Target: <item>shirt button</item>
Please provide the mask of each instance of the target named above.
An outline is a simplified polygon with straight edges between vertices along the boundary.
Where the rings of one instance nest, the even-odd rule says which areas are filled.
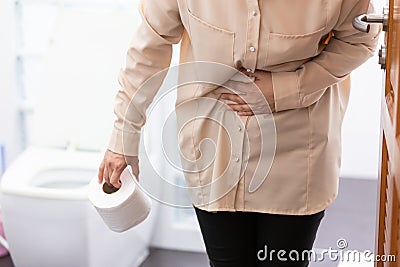
[[[251,46],[249,49],[250,52],[255,52],[256,48],[255,50],[255,47]]]
[[[252,73],[252,69],[249,68],[245,70],[250,73],[251,71]]]
[[[234,160],[235,162],[239,162],[239,158],[237,157],[235,157]]]
[[[243,129],[239,126],[237,129],[239,132]]]
[[[257,11],[253,10],[252,13],[253,16],[257,16]]]

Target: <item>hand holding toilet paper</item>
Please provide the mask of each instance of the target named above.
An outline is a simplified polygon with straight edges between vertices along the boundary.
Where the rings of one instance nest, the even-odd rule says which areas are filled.
[[[94,177],[90,183],[89,188],[88,197],[90,201],[94,206],[105,223],[112,231],[119,232],[125,231],[137,225],[146,219],[150,212],[151,208],[151,200],[137,185],[134,181],[135,177],[127,166],[121,174],[120,179],[121,183],[121,187],[118,189],[111,187],[104,182],[101,184],[98,183],[97,177]]]

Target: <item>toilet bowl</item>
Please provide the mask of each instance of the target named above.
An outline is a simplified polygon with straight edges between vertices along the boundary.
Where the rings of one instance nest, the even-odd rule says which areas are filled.
[[[88,183],[96,175],[101,153],[69,151],[57,149],[30,147],[10,166],[2,179],[1,186],[1,197],[0,202],[2,207],[5,232],[8,240],[11,255],[16,267],[130,267],[139,266],[147,256],[156,210],[153,205],[152,213],[142,224],[124,233],[116,233],[109,230],[87,198]]]

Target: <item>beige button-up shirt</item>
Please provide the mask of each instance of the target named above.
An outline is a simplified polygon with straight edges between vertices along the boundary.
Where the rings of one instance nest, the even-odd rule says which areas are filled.
[[[124,155],[137,155],[141,128],[145,122],[147,108],[153,99],[165,75],[162,71],[170,65],[173,44],[181,42],[180,61],[188,66],[181,69],[177,91],[176,112],[178,123],[178,134],[183,170],[194,206],[210,211],[250,211],[297,215],[312,214],[322,210],[329,206],[337,196],[341,153],[341,127],[349,96],[350,84],[348,74],[373,55],[380,30],[380,26],[372,26],[369,33],[360,33],[351,26],[354,16],[375,11],[369,0],[150,0],[142,0],[140,8],[143,20],[136,33],[127,54],[127,62],[119,77],[121,88],[116,95],[115,108],[116,120],[108,149]],[[257,69],[271,72],[276,112],[251,116],[239,116],[227,108],[226,103],[217,100],[221,92],[231,92],[221,84],[237,76],[232,70],[245,67],[250,73]],[[215,62],[215,68],[200,64],[194,66],[187,62]],[[187,81],[213,80],[211,84]],[[239,77],[243,83],[248,82]]]

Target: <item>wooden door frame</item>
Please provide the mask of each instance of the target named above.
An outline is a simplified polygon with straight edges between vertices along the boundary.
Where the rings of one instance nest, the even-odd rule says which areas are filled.
[[[394,255],[398,259],[399,241],[399,200],[398,192],[400,192],[400,182],[395,181],[400,173],[400,164],[395,164],[400,162],[400,135],[400,114],[399,110],[400,96],[400,92],[395,92],[392,88],[392,80],[398,75],[398,65],[393,71],[392,66],[392,56],[394,36],[394,14],[395,0],[389,0],[389,25],[388,30],[385,34],[385,44],[387,44],[386,63],[385,81],[382,99],[381,130],[381,149],[380,147],[381,158],[379,165],[378,201],[377,204],[378,210],[375,249],[375,254],[380,256],[385,255]],[[391,266],[398,266],[395,262],[390,262],[376,261],[374,265],[378,267]],[[399,89],[399,80],[395,79],[397,91]]]

